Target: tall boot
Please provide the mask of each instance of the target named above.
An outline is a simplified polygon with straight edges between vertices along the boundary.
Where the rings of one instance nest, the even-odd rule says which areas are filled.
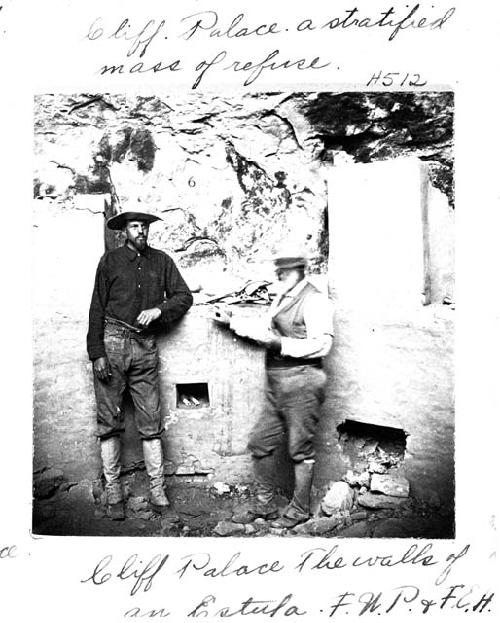
[[[308,520],[310,513],[310,494],[312,482],[314,466],[314,460],[306,460],[295,464],[294,468],[295,478],[295,484],[293,497],[291,501],[288,505],[282,517],[271,523],[271,526],[275,528],[291,528]]]
[[[125,519],[123,493],[120,480],[121,465],[120,462],[120,437],[114,436],[109,438],[101,440],[100,444],[104,478],[105,478],[105,488],[107,495],[107,508],[108,516],[114,520],[121,520]]]
[[[259,517],[270,519],[277,517],[278,509],[275,499],[275,493],[273,480],[273,476],[275,469],[275,460],[272,453],[263,457],[253,457],[253,468],[255,480],[255,485],[254,498],[249,508],[234,514],[231,520],[238,523],[249,523]]]
[[[143,447],[144,459],[146,470],[150,480],[150,503],[153,510],[161,515],[170,505],[164,490],[164,465],[162,445],[160,439],[152,439],[150,440],[143,440]]]

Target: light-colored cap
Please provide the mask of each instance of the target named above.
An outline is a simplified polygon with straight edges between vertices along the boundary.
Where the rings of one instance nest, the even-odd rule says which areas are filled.
[[[308,260],[308,254],[304,246],[300,244],[290,242],[282,245],[274,252],[271,258],[276,268],[295,268],[307,266]]]

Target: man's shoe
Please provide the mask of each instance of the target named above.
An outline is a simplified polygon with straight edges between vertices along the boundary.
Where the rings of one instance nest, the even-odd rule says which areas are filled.
[[[255,487],[251,502],[248,508],[236,512],[232,517],[232,521],[236,523],[250,523],[258,518],[269,519],[273,519],[279,516],[277,504],[275,502],[275,494],[273,480],[273,476],[275,469],[275,460],[273,454],[269,454],[262,457],[253,457],[253,468],[255,479]]]
[[[232,516],[231,520],[236,523],[240,523],[244,524],[253,522],[256,518],[262,518],[268,520],[278,518],[278,507],[274,502],[268,503],[260,503],[257,501],[249,507],[240,511],[236,511]]]
[[[107,504],[107,516],[111,519],[120,521],[125,519],[125,512],[124,505],[123,501],[113,504]]]
[[[163,489],[163,482],[156,483],[152,482],[150,488],[150,504],[153,511],[161,515],[165,514],[170,507],[170,503]]]
[[[309,515],[305,515],[293,517],[288,516],[285,514],[276,520],[271,522],[270,526],[273,528],[285,529],[289,529],[293,528],[298,525],[305,522],[309,519]]]
[[[125,512],[123,492],[120,482],[114,482],[106,485],[105,488],[107,495],[107,516],[113,520],[125,520]]]

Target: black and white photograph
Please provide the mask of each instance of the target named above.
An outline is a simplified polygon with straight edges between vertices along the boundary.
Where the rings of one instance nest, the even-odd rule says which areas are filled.
[[[35,94],[33,101],[34,140],[32,230],[33,260],[33,531],[34,535],[160,537],[317,537],[337,539],[405,538],[452,539],[455,535],[455,393],[454,384],[455,274],[454,92],[450,91],[293,91],[241,93],[89,92]]]
[[[186,0],[182,3],[78,0],[1,1],[0,19],[2,243],[2,434],[0,438],[0,620],[78,623],[142,620],[324,621],[368,619],[414,621],[496,620],[498,610],[496,461],[498,441],[498,351],[500,343],[498,142],[498,2],[346,0],[331,2]]]

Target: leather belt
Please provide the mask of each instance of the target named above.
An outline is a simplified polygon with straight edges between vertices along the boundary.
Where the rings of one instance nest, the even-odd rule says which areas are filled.
[[[139,335],[143,335],[145,334],[144,330],[132,326],[127,323],[108,316],[105,316],[105,324],[107,324],[122,328],[132,333]]]
[[[313,366],[319,368],[323,368],[323,362],[322,358],[306,359],[300,359],[288,357],[273,356],[268,354],[266,358],[266,367],[271,368],[288,368],[302,366]]]

